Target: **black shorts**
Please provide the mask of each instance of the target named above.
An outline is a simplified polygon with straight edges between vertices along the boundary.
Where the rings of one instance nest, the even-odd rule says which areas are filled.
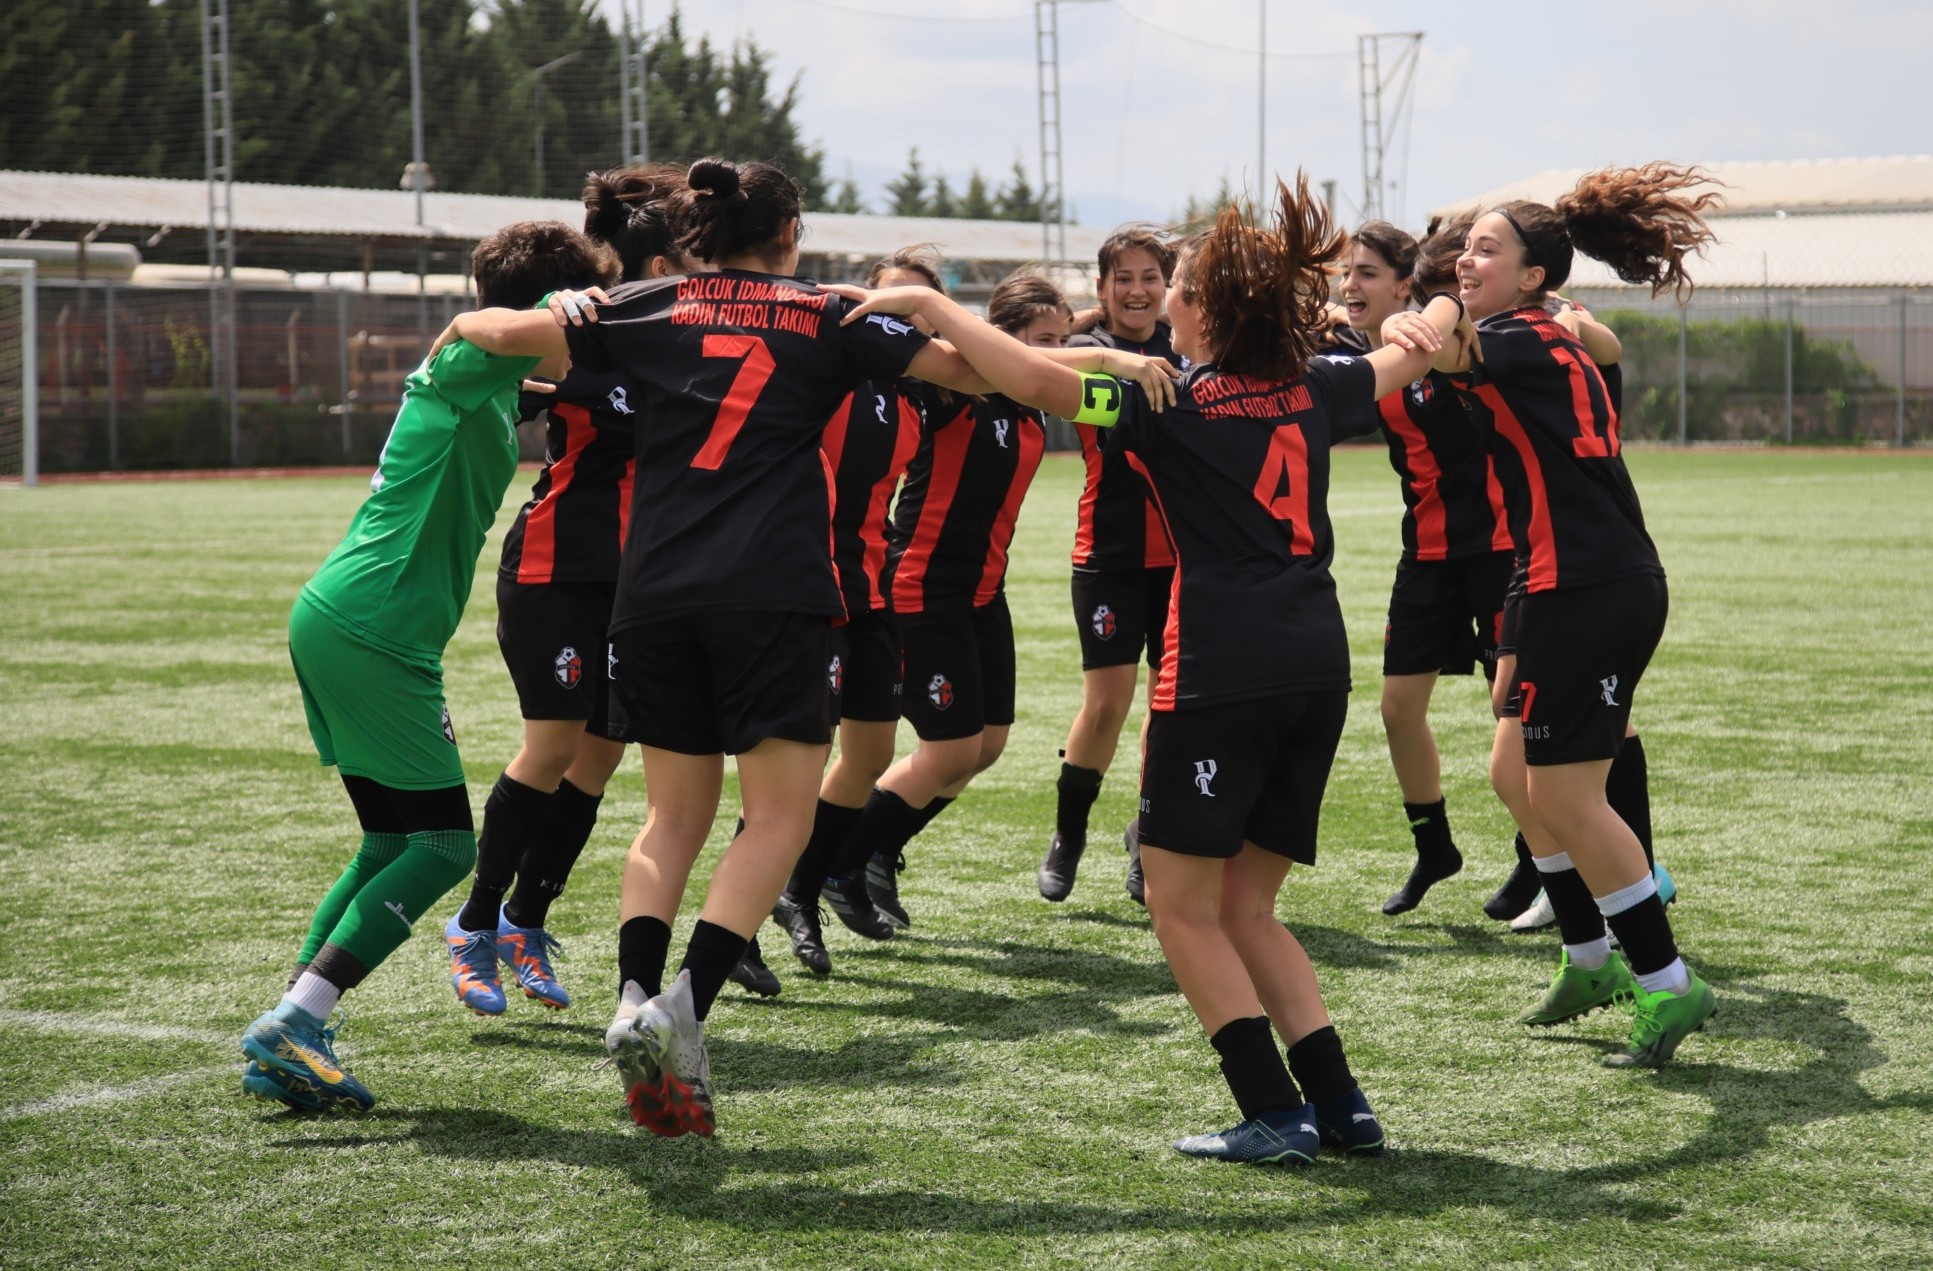
[[[1391,595],[1385,630],[1383,675],[1391,676],[1430,674],[1469,675],[1481,664],[1487,677],[1494,676],[1504,600],[1514,562],[1512,552],[1490,553],[1435,561],[1399,560]]]
[[[987,605],[970,610],[896,616],[903,662],[901,711],[921,739],[933,742],[975,736],[989,725],[1011,725],[1015,717],[1016,669],[1013,627],[1004,593]]]
[[[1517,703],[1527,765],[1544,766],[1613,759],[1622,744],[1636,689],[1663,633],[1668,607],[1668,593],[1663,577],[1641,576],[1588,586],[1530,593],[1521,604],[1519,645],[1511,692]]]
[[[1072,579],[1073,606],[1080,640],[1083,670],[1135,664],[1145,655],[1148,666],[1159,666],[1168,616],[1174,573],[1173,567],[1128,570],[1075,570]]]
[[[589,731],[604,736],[609,726],[609,681],[606,636],[615,595],[616,583],[568,582],[525,584],[499,577],[497,583],[497,641],[518,693],[522,719],[531,720],[585,720]]]
[[[897,722],[900,716],[901,692],[901,663],[899,642],[891,617],[883,609],[856,614],[846,626],[834,628],[835,662],[832,686],[834,718],[866,722]]]
[[[822,745],[831,741],[830,670],[833,649],[830,620],[826,616],[758,611],[692,613],[611,633],[609,647],[613,691],[609,735],[616,739],[691,755],[740,754],[769,738]]]
[[[1321,802],[1346,718],[1347,689],[1284,694],[1184,711],[1152,712],[1141,783],[1140,843],[1191,856],[1225,858],[1239,854],[1245,841],[1305,865],[1315,864]]]

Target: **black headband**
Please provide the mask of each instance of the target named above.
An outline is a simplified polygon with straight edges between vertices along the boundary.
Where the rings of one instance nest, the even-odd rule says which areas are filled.
[[[1566,233],[1561,236],[1565,258],[1560,262],[1542,259],[1531,240],[1510,210],[1503,205],[1493,209],[1508,222],[1518,237],[1523,247],[1526,266],[1545,268],[1546,274],[1546,287],[1552,289],[1560,286],[1569,279],[1574,250]]]
[[[1526,264],[1535,265],[1541,263],[1533,258],[1534,252],[1530,239],[1525,233],[1521,225],[1507,207],[1500,206],[1495,209],[1510,225],[1518,237],[1525,250]]]

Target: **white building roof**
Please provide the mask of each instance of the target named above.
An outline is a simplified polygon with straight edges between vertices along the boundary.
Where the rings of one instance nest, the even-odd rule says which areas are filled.
[[[406,191],[236,183],[233,188],[233,223],[240,234],[473,242],[517,220],[556,220],[581,225],[584,211],[576,201],[433,192],[424,195],[424,225],[416,224],[416,195]],[[201,228],[209,217],[207,185],[202,181],[0,170],[0,221],[66,225]],[[806,215],[806,253],[874,258],[906,244],[933,242],[954,261],[1034,261],[1042,255],[1039,223],[833,214],[820,212]],[[1074,261],[1092,261],[1107,230],[1069,225],[1066,250]]]

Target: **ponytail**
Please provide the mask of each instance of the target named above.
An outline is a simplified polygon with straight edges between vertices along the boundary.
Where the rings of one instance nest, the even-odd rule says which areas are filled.
[[[687,173],[686,188],[677,192],[672,201],[672,220],[682,228],[677,245],[707,263],[772,246],[788,224],[801,215],[801,189],[785,172],[770,163],[754,162],[741,165],[714,157],[697,160]]]
[[[1569,279],[1575,250],[1608,265],[1624,283],[1650,285],[1654,296],[1669,288],[1681,299],[1689,295],[1693,284],[1684,269],[1684,258],[1716,240],[1701,214],[1723,198],[1714,188],[1692,197],[1682,191],[1713,182],[1703,170],[1655,162],[1637,168],[1607,169],[1589,174],[1551,207],[1528,201],[1507,202],[1494,209],[1510,224],[1524,246],[1524,265],[1544,268],[1543,291],[1559,290]]]
[[[672,164],[649,164],[589,174],[582,198],[586,209],[584,230],[588,236],[611,247],[621,260],[624,281],[633,281],[647,276],[652,258],[663,256],[683,264],[684,253],[676,246],[677,235],[669,216],[668,199],[684,182],[684,170]]]
[[[1253,377],[1282,380],[1299,378],[1322,342],[1329,291],[1329,269],[1346,251],[1347,237],[1331,224],[1325,203],[1310,196],[1306,173],[1298,171],[1294,191],[1278,179],[1273,224],[1267,229],[1256,227],[1239,206],[1223,207],[1212,227],[1194,236],[1182,249],[1178,270],[1183,296],[1202,309],[1203,339],[1212,358],[1222,370]]]

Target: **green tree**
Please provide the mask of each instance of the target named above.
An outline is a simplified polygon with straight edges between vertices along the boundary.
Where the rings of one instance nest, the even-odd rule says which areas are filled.
[[[932,196],[928,199],[925,215],[940,218],[953,218],[960,215],[958,197],[952,189],[944,173],[936,174]]]
[[[963,218],[981,220],[996,219],[997,211],[994,197],[990,192],[986,179],[977,167],[972,169],[965,189],[960,198],[958,215]]]
[[[1022,160],[1017,157],[1013,165],[1010,183],[999,192],[995,199],[995,215],[997,219],[1017,221],[1040,221],[1047,213],[1027,177]]]
[[[822,209],[830,212],[844,214],[863,214],[868,211],[862,199],[856,182],[849,167],[844,177],[832,188],[829,199]]]
[[[197,87],[193,124],[156,97],[168,77],[154,75],[151,61],[164,33],[163,15],[144,0],[65,0],[57,4],[12,3],[0,10],[0,166],[15,169],[137,175],[161,163],[168,151],[198,137],[200,99]],[[155,127],[163,119],[174,125],[165,135]]]
[[[928,184],[916,146],[910,150],[906,170],[885,185],[886,209],[889,215],[915,217],[928,215]]]

